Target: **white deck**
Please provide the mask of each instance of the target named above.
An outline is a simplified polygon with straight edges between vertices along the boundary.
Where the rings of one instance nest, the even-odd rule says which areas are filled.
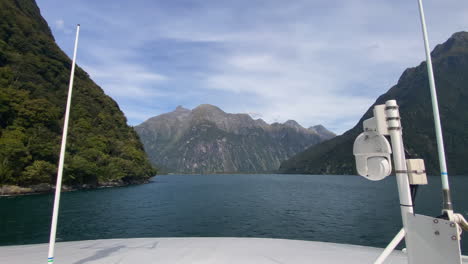
[[[56,254],[54,263],[61,264],[128,264],[143,263],[148,264],[152,263],[163,264],[209,264],[213,263],[222,264],[228,263],[237,264],[264,264],[341,263],[372,263],[383,250],[378,248],[319,242],[277,239],[249,238],[136,238],[134,239],[112,239],[56,243]],[[34,244],[36,245],[12,246],[0,247],[0,263],[17,264],[46,264],[48,244]],[[394,251],[386,263],[399,264],[407,263],[405,255],[399,251]]]

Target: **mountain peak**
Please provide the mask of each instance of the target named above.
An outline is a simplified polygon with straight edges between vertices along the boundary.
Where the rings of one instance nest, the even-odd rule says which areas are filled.
[[[274,171],[279,167],[280,162],[288,158],[310,146],[324,140],[321,136],[300,126],[296,121],[289,120],[283,124],[274,124],[270,125],[261,119],[253,119],[250,115],[243,113],[227,113],[215,106],[208,104],[202,104],[187,112],[181,107],[177,107],[176,111],[160,115],[135,127],[152,162],[156,164],[170,172],[197,173],[208,173],[269,172]]]
[[[210,104],[200,104],[200,105],[196,107],[191,111],[202,111],[215,112],[219,112],[226,113],[218,107]]]
[[[326,128],[322,125],[320,124],[318,125],[317,125],[309,127],[309,129],[313,130],[317,130],[320,129],[318,130],[324,129]]]
[[[303,127],[298,123],[294,120],[287,120],[287,121],[283,123],[283,125],[294,128],[300,129],[304,129],[304,127]]]
[[[461,32],[457,32],[451,35],[450,39],[453,39],[457,41],[464,41],[468,40],[468,32],[464,31],[459,31]]]
[[[436,46],[432,52],[432,56],[436,58],[439,57],[444,57],[450,55],[456,55],[460,54],[465,53],[468,46],[468,32],[462,31],[461,32],[457,32],[455,33],[445,42]]]
[[[324,139],[328,139],[332,138],[336,136],[336,134],[332,132],[323,126],[324,125],[319,124],[308,128],[308,130],[312,131],[318,134]]]
[[[186,112],[190,111],[190,110],[183,107],[184,106],[179,105],[179,107],[178,105],[174,111],[175,112]]]

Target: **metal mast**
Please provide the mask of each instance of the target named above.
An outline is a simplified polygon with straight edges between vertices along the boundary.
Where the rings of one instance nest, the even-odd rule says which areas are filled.
[[[423,7],[422,0],[418,0],[421,23],[424,41],[427,64],[427,68],[430,88],[432,104],[433,112],[436,134],[437,144],[439,159],[443,192],[443,211],[448,213],[453,211],[451,199],[446,160],[440,119],[438,103],[434,77],[431,57],[427,31],[426,26],[425,17]]]
[[[79,35],[80,25],[77,25],[76,35],[72,65],[69,86],[68,95],[65,114],[63,132],[62,138],[61,147],[57,177],[57,181],[56,185],[54,202],[52,219],[51,226],[49,246],[48,257],[48,263],[54,263],[54,254],[56,235],[58,216],[60,199],[62,183],[63,170],[66,147],[70,109],[74,76]]]

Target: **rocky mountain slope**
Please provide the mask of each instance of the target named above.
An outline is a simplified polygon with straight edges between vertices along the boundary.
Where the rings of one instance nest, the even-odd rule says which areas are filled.
[[[175,111],[154,117],[135,127],[140,137],[152,163],[169,172],[186,173],[252,173],[276,171],[282,161],[312,145],[334,136],[335,135],[320,125],[312,129],[306,129],[293,120],[289,120],[283,124],[275,123],[270,125],[260,119],[255,120],[246,114],[229,114],[214,106],[205,104],[189,110],[179,106]]]
[[[436,46],[432,53],[433,62],[447,158],[449,174],[468,174],[468,167],[466,163],[468,157],[468,32],[459,32],[451,36],[445,43]],[[439,170],[432,110],[426,65],[424,61],[419,66],[405,70],[397,84],[386,93],[379,97],[374,104],[381,104],[390,99],[396,99],[400,107],[405,145],[411,154],[425,159],[427,172],[436,176]],[[362,132],[362,122],[371,116],[371,107],[363,116],[356,126],[342,135],[312,147],[282,163],[280,170],[284,173],[339,174],[356,174],[352,149],[354,140],[358,134]]]
[[[0,0],[0,186],[5,184],[26,186],[42,183],[54,183],[55,179],[71,65],[71,61],[55,42],[48,25],[41,15],[38,7],[33,0]],[[114,100],[104,94],[103,90],[95,84],[79,66],[76,71],[64,176],[64,184],[93,186],[107,184],[138,182],[144,181],[156,173],[149,162],[137,135],[128,125],[125,117]]]

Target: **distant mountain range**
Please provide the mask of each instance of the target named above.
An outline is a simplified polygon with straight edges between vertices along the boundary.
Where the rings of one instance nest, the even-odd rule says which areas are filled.
[[[177,173],[255,173],[276,171],[281,163],[293,155],[315,144],[334,137],[336,135],[320,125],[306,129],[293,120],[289,120],[282,124],[278,123],[268,124],[260,118],[255,120],[246,114],[230,114],[213,105],[203,104],[191,110],[179,106],[174,111],[153,117],[134,128],[138,133],[151,162],[163,171]]]
[[[454,34],[444,43],[435,47],[432,54],[445,146],[446,150],[449,174],[468,174],[468,68],[468,32],[460,32]],[[390,99],[396,99],[400,107],[405,145],[411,156],[417,156],[425,159],[426,169],[431,175],[437,175],[439,170],[436,142],[426,63],[422,62],[419,66],[405,70],[397,84],[386,93],[379,97],[373,105],[383,104]],[[341,135],[330,140],[309,148],[281,164],[280,172],[287,173],[334,174],[356,174],[352,149],[353,143],[358,134],[362,132],[362,121],[371,117],[372,105],[355,127]]]

